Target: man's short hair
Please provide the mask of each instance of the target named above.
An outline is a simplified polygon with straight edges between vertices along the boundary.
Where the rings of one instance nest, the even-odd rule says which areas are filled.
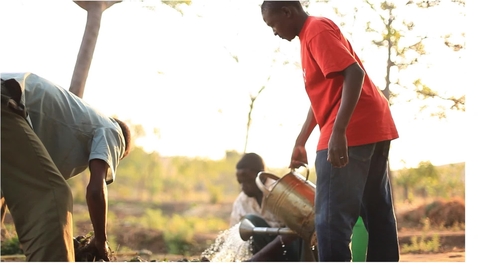
[[[262,14],[265,10],[272,11],[276,11],[280,9],[285,6],[290,6],[300,8],[302,8],[301,2],[299,1],[263,1],[262,5],[261,6],[261,10]]]
[[[236,165],[236,169],[249,169],[255,171],[264,171],[265,169],[265,165],[263,159],[258,154],[254,153],[245,153]]]
[[[128,125],[122,121],[116,118],[113,118],[119,125],[122,131],[123,136],[125,141],[125,148],[124,153],[122,157],[123,158],[127,156],[129,154],[131,146],[131,134],[130,129]]]

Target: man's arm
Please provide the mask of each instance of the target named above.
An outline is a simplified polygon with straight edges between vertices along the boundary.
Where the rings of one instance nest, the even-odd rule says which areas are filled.
[[[310,135],[317,125],[317,123],[313,112],[312,107],[310,107],[305,121],[299,134],[296,140],[296,142],[295,146],[305,146],[306,143]]]
[[[317,125],[317,123],[313,112],[312,107],[310,107],[305,121],[299,134],[296,140],[291,159],[290,168],[297,168],[301,166],[301,163],[308,163],[307,156],[305,149],[305,145],[312,132]]]
[[[278,253],[282,254],[283,250],[283,245],[286,245],[294,241],[297,237],[298,236],[290,235],[278,235],[278,236],[268,244],[265,246],[254,255],[249,261],[253,262],[266,261],[273,261],[277,259],[277,257]]]
[[[89,162],[90,176],[90,180],[86,192],[86,199],[90,217],[94,231],[95,244],[99,251],[106,250],[107,244],[107,233],[106,229],[107,223],[108,199],[107,186],[105,180],[109,166],[105,161],[98,159],[94,159]]]
[[[346,134],[346,130],[361,94],[365,73],[358,63],[352,64],[342,71],[342,75],[344,76],[344,80],[341,103],[334,124],[330,140],[328,146],[328,161],[335,167],[344,167],[348,162],[348,148]]]

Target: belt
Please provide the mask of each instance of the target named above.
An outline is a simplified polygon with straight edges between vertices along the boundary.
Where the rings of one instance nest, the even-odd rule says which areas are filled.
[[[16,81],[11,79],[6,81],[2,79],[1,82],[1,101],[2,105],[5,105],[11,109],[15,113],[23,117],[27,120],[28,114],[24,105],[20,103],[21,96],[22,92],[20,87]]]

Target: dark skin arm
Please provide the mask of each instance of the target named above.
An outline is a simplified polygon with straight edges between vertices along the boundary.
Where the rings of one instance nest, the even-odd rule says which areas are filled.
[[[97,159],[91,160],[89,165],[90,173],[90,180],[86,192],[86,199],[90,217],[94,231],[94,237],[91,242],[91,245],[96,247],[98,254],[97,259],[102,259],[109,262],[109,247],[107,241],[107,230],[106,232],[108,205],[107,186],[105,180],[109,166],[105,161]]]
[[[3,227],[5,217],[6,215],[6,203],[4,197],[1,197],[0,201],[1,207],[1,224]]]
[[[283,244],[287,245],[287,244],[292,242],[293,241],[297,238],[297,236],[291,235],[279,235],[267,245],[259,251],[249,260],[247,261],[254,262],[273,261],[277,259],[277,255],[282,255],[282,250],[283,252],[282,246]]]
[[[344,167],[348,162],[348,148],[346,134],[346,130],[361,93],[365,74],[362,68],[356,63],[354,63],[341,72],[339,73],[344,76],[344,83],[342,93],[342,98],[341,102],[328,146],[328,161],[335,167]],[[301,162],[307,164],[307,157],[305,147],[306,142],[312,132],[317,125],[312,109],[310,107],[307,117],[297,138],[293,151],[290,166],[289,168],[298,168]],[[339,158],[343,156],[343,160]]]
[[[289,168],[296,168],[300,167],[303,163],[308,164],[307,156],[305,148],[305,145],[312,132],[317,125],[313,112],[312,107],[310,107],[305,121],[302,127],[301,131],[298,136],[294,147]]]
[[[348,147],[346,134],[346,130],[356,106],[361,94],[365,73],[358,63],[354,63],[341,72],[344,77],[344,82],[343,86],[341,103],[337,114],[328,146],[328,156],[327,160],[335,167],[344,167],[349,162],[348,151]]]

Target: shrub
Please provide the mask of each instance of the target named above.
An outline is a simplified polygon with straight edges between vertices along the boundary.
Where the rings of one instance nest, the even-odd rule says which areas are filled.
[[[21,248],[19,240],[17,236],[16,236],[8,239],[1,243],[1,255],[8,255],[23,254],[23,250]]]

